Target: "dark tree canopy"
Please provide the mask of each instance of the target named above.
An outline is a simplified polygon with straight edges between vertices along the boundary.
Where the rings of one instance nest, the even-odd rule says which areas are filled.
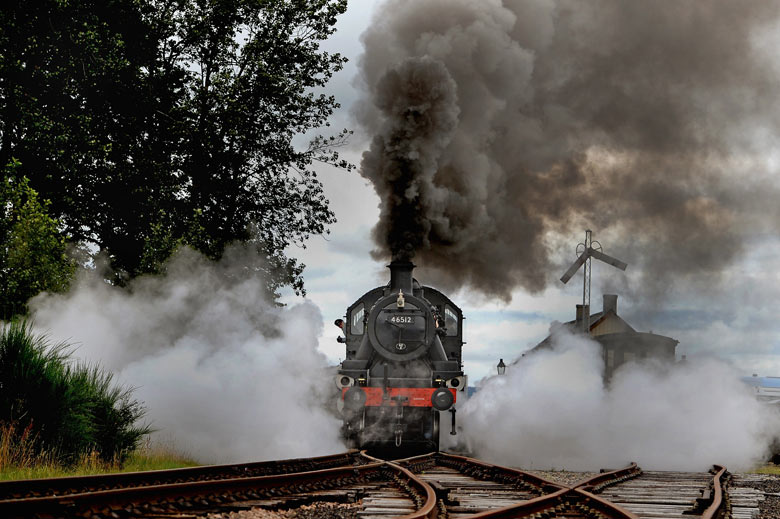
[[[65,239],[59,231],[57,221],[47,214],[48,201],[41,201],[35,191],[29,187],[28,179],[16,175],[16,164],[10,164],[1,169],[4,178],[0,182],[0,320],[8,320],[16,314],[26,314],[26,302],[41,291],[60,292],[68,288],[74,268],[72,261],[67,257]]]
[[[283,252],[291,243],[302,244],[309,235],[323,233],[334,219],[311,165],[316,160],[348,167],[334,151],[345,137],[346,131],[328,138],[315,138],[305,150],[294,144],[295,138],[324,127],[337,104],[334,98],[317,93],[346,59],[320,50],[319,43],[333,33],[337,15],[345,11],[347,0],[8,0],[0,12],[0,162],[20,161],[23,173],[44,199],[51,200],[50,212],[76,241],[90,243],[109,256],[115,269],[127,277],[158,270],[175,247],[185,243],[217,259],[227,244],[238,240],[258,247],[269,261],[255,267],[270,271],[270,290],[289,284],[302,291],[302,266]]]

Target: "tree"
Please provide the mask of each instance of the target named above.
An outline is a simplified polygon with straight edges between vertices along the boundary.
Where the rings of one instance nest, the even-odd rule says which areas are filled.
[[[335,18],[346,10],[346,0],[37,0],[27,3],[17,0],[0,9],[0,43],[5,51],[0,59],[0,159],[19,158],[33,188],[52,201],[51,210],[75,240],[91,243],[110,256],[113,266],[128,277],[159,269],[174,248],[185,242],[213,258],[219,258],[227,244],[238,240],[258,247],[266,259],[257,267],[271,272],[270,290],[287,283],[302,291],[302,266],[283,252],[291,243],[302,245],[310,235],[324,233],[334,218],[311,166],[317,160],[349,168],[335,150],[346,136],[346,130],[328,138],[316,137],[308,147],[296,147],[296,138],[327,126],[327,119],[338,105],[333,97],[316,93],[346,61],[339,55],[321,51],[318,44],[334,32]]]
[[[74,265],[66,253],[66,239],[59,233],[58,222],[47,214],[48,201],[40,201],[37,193],[29,185],[28,178],[16,176],[14,172],[19,167],[17,162],[4,168],[4,178],[0,186],[0,318],[9,318],[12,314],[26,314],[26,302],[41,291],[61,292],[67,289],[74,272]]]

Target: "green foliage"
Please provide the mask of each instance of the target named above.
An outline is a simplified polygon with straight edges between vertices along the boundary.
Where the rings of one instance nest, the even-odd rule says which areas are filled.
[[[269,259],[256,268],[275,270],[269,290],[289,283],[302,292],[301,266],[283,253],[290,244],[302,245],[309,235],[324,233],[334,217],[311,165],[315,160],[351,168],[336,152],[349,132],[314,138],[308,147],[295,146],[295,138],[327,126],[327,119],[338,105],[333,97],[316,93],[346,61],[341,56],[321,51],[318,44],[333,33],[336,16],[346,10],[346,0],[70,0],[9,0],[0,13],[0,161],[18,157],[34,189],[52,202],[51,210],[74,240],[91,243],[110,256],[113,266],[127,276],[157,271],[176,246],[187,243],[212,258],[219,258],[229,242],[253,242]]]
[[[98,368],[69,363],[69,352],[66,344],[50,345],[45,337],[33,334],[26,322],[15,321],[4,326],[0,332],[0,423],[11,425],[18,431],[30,430],[36,453],[46,453],[59,462],[73,463],[94,451],[105,461],[122,461],[137,445],[150,428],[134,425],[144,414],[144,409],[138,402],[131,399],[131,390],[111,385],[112,376]]]
[[[66,240],[59,232],[58,222],[47,214],[49,202],[39,200],[38,194],[30,187],[27,177],[16,177],[15,172],[19,166],[18,162],[7,165],[4,171],[4,178],[0,184],[0,318],[8,318],[13,313],[25,314],[25,304],[33,296],[43,291],[59,292],[67,289],[74,272],[74,263],[66,256]]]

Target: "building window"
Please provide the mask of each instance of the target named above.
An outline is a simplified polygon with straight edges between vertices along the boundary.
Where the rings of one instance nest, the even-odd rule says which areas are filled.
[[[635,360],[636,356],[634,352],[631,352],[628,351],[624,352],[624,362],[631,362]]]
[[[615,353],[613,349],[608,349],[607,352],[607,367],[611,368],[614,367],[614,353]]]

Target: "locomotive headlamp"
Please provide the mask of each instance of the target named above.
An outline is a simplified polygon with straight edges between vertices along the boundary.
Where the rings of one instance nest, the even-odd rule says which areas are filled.
[[[342,388],[340,389],[347,388],[353,386],[355,382],[353,378],[345,375],[341,375],[336,377],[336,383],[337,387]]]
[[[367,397],[365,391],[358,387],[352,386],[344,393],[344,404],[347,409],[354,411],[364,408]]]
[[[465,376],[460,376],[452,378],[447,381],[447,387],[459,390],[460,391],[464,391],[468,383],[467,376],[463,375]]]
[[[405,301],[402,290],[399,290],[398,298],[396,303],[398,308],[404,308],[405,304]]]
[[[454,402],[454,397],[451,391],[448,389],[440,387],[434,391],[431,397],[432,404],[434,408],[440,411],[445,411],[451,407]]]

